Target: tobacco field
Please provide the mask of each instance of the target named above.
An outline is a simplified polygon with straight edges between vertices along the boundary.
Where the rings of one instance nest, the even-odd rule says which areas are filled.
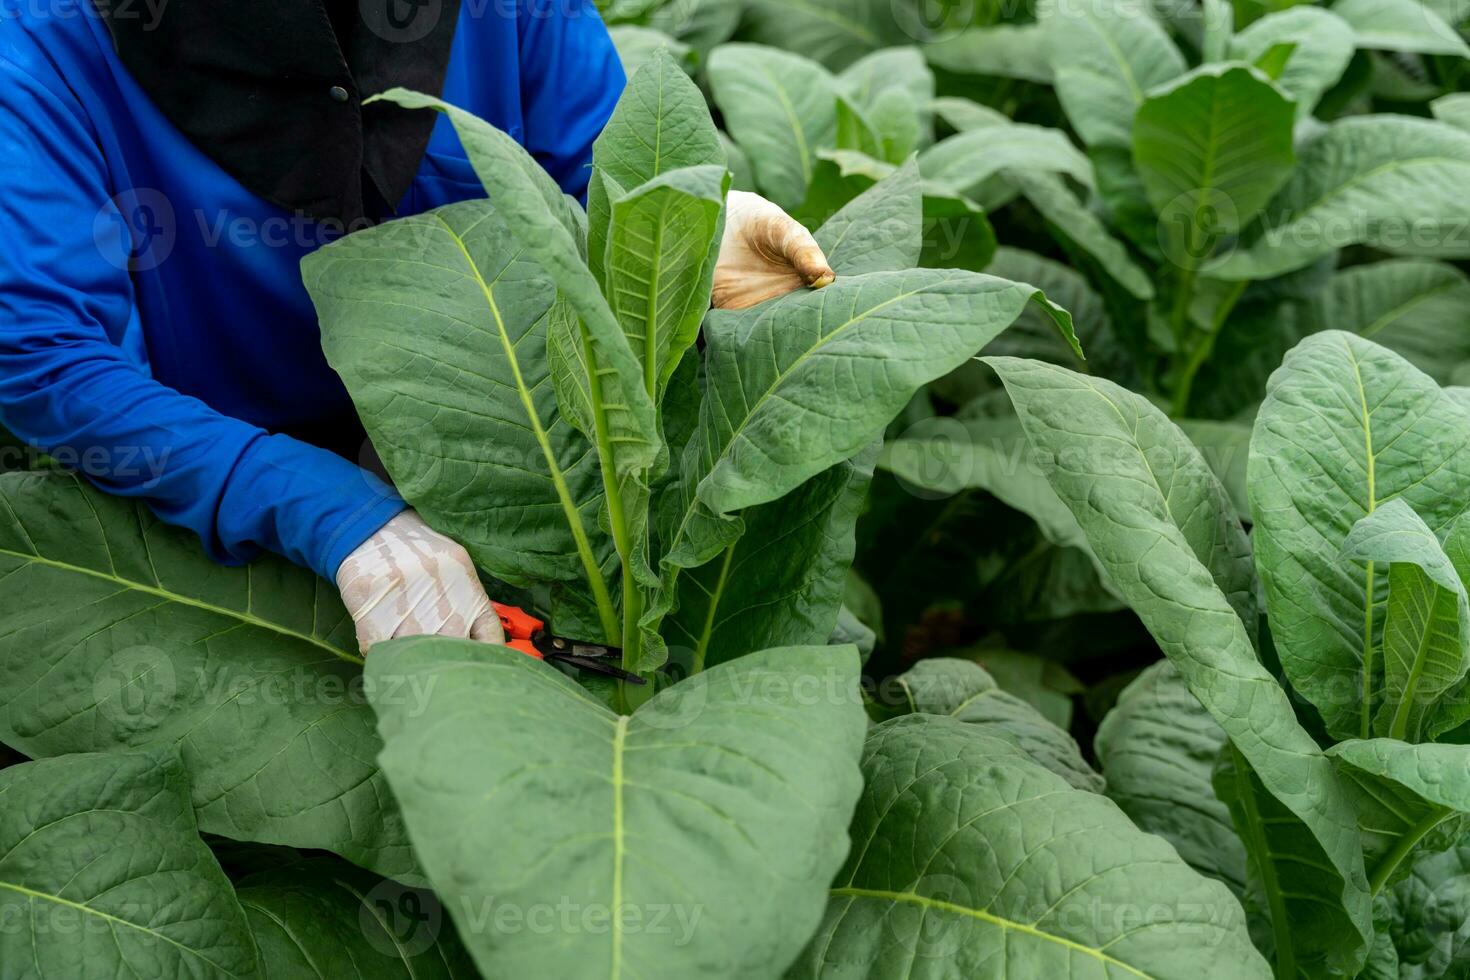
[[[397,489],[433,527],[466,547],[494,598],[532,608],[573,638],[616,646],[639,684],[562,669],[506,648],[437,637],[389,641],[361,657],[335,587],[280,558],[231,569],[209,561],[191,534],[43,459],[0,475],[0,978],[284,978],[962,980],[1470,977],[1470,53],[1464,0],[1015,0],[609,0],[601,5],[630,82],[595,150],[587,205],[566,197],[510,135],[429,95],[396,88],[375,97],[450,118],[487,196],[345,235],[303,263],[324,346]],[[710,310],[712,275],[730,189],[759,191],[812,229],[838,278],[743,310]]]

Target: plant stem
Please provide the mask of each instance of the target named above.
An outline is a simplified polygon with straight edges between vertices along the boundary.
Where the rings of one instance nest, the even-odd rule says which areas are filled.
[[[1360,729],[1362,739],[1370,738],[1370,720],[1372,712],[1372,686],[1374,675],[1374,649],[1376,565],[1372,560],[1365,563],[1365,611],[1362,660],[1363,664],[1361,716]],[[1366,389],[1355,359],[1354,363],[1364,434],[1364,454],[1367,484],[1367,514],[1375,513],[1377,505],[1376,478],[1376,462],[1372,426],[1372,414],[1367,403]]]
[[[1182,346],[1188,323],[1189,308],[1192,304],[1196,274],[1193,269],[1182,269],[1177,283],[1170,319],[1171,330],[1177,345]]]
[[[542,452],[560,505],[566,518],[596,604],[605,642],[614,643],[618,638],[618,621],[610,593],[594,555],[584,527],[549,439],[521,371],[516,349],[510,338],[495,294],[476,266],[464,241],[456,231],[440,218],[445,230],[454,241],[477,282],[495,322],[497,332],[515,383],[515,389],[526,413],[530,428]]]
[[[1415,846],[1436,826],[1447,818],[1453,811],[1447,807],[1436,807],[1399,839],[1398,843],[1381,859],[1370,875],[1370,893],[1376,896],[1393,873]]]
[[[702,630],[697,642],[692,661],[691,675],[701,672],[704,668],[708,647],[720,601],[728,579],[737,542],[727,547],[722,558],[720,570],[715,588],[710,595],[710,604],[708,608]]]
[[[1249,283],[1243,280],[1234,285],[1221,301],[1213,316],[1209,331],[1192,349],[1178,380],[1171,406],[1171,415],[1176,418],[1184,416],[1188,410],[1194,379],[1211,354],[1225,322]],[[1175,333],[1182,338],[1183,333],[1183,323],[1177,323]],[[1192,290],[1193,278],[1191,274],[1190,285]]]
[[[623,575],[623,630],[622,645],[623,653],[622,666],[624,670],[634,671],[641,659],[641,649],[642,639],[639,625],[644,609],[644,599],[642,590],[631,574],[629,564],[625,559]]]
[[[624,627],[622,668],[646,676],[635,668],[642,656],[642,638],[639,622],[644,612],[644,596],[641,588],[632,577],[630,569],[625,561],[623,575],[623,593]],[[629,714],[653,694],[653,683],[638,686],[619,679],[618,684],[619,700],[623,713]]]
[[[634,552],[623,503],[622,489],[619,483],[605,414],[601,378],[593,346],[585,324],[581,326],[583,344],[588,364],[589,399],[593,408],[592,414],[611,532],[621,565],[623,589],[622,635],[607,638],[609,643],[621,642],[623,650],[622,666],[626,671],[641,662],[641,635],[638,624],[642,614],[642,594],[633,573]]]
[[[1257,807],[1251,769],[1233,742],[1228,742],[1239,785],[1239,796],[1246,820],[1243,830],[1250,838],[1268,905],[1276,953],[1275,976],[1281,980],[1297,980],[1298,973],[1291,929],[1275,867],[1271,860],[1261,815]]]

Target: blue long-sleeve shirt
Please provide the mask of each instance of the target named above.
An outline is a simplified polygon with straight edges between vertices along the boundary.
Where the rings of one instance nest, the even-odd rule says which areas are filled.
[[[0,424],[27,442],[62,456],[108,493],[141,498],[165,521],[193,529],[215,559],[235,564],[268,548],[331,578],[344,557],[406,505],[391,489],[350,460],[286,433],[359,432],[347,392],[322,355],[316,317],[299,275],[300,258],[333,237],[330,227],[301,219],[253,194],[186,139],[150,100],[119,61],[107,31],[86,0],[57,0],[41,5],[0,2]],[[624,85],[621,65],[589,0],[531,5],[462,4],[442,94],[521,141],[568,193],[584,193],[590,149]],[[451,127],[441,116],[398,213],[411,214],[484,194]]]

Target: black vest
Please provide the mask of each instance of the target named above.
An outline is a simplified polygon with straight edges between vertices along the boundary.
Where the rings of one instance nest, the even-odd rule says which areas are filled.
[[[288,210],[349,224],[385,217],[406,192],[424,152],[438,113],[377,103],[363,107],[362,99],[397,85],[438,96],[442,89],[460,5],[458,0],[167,0],[156,19],[144,3],[97,3],[123,64],[168,118],[205,153],[254,193]]]

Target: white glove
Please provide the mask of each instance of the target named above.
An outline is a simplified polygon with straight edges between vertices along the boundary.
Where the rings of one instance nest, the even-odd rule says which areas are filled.
[[[414,510],[404,510],[347,556],[335,575],[345,605],[354,622],[361,652],[366,653],[373,644],[393,638],[418,635],[436,635],[471,639],[498,644],[505,642],[500,620],[477,577],[471,559],[463,547],[430,528]]]
[[[712,301],[716,308],[742,309],[806,286],[819,289],[835,280],[835,274],[809,231],[775,204],[754,193],[732,191],[728,193],[724,230],[714,275]]]

